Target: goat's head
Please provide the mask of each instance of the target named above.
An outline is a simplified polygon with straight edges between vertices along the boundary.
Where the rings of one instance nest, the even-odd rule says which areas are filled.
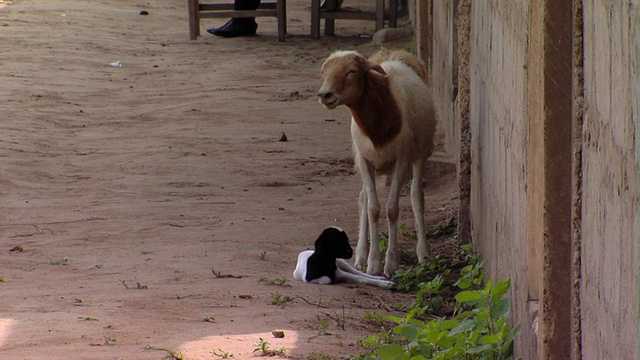
[[[366,77],[371,70],[377,72],[378,76],[386,74],[382,67],[378,64],[368,60],[366,58],[354,51],[337,51],[330,55],[324,62],[322,66],[322,71],[323,83],[318,94],[320,103],[330,110],[340,105],[344,105],[348,106],[358,101],[362,97]]]
[[[341,229],[336,227],[329,227],[324,230],[316,241],[315,244],[315,251],[322,254],[336,258],[348,259],[352,257],[353,251],[349,243],[348,235]]]

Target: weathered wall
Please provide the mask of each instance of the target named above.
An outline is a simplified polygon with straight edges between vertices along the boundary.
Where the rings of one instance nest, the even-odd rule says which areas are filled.
[[[433,1],[432,8],[432,31],[431,72],[430,81],[438,114],[439,125],[443,138],[444,152],[451,155],[456,153],[458,146],[458,128],[454,122],[454,102],[458,93],[457,48],[457,36],[456,17],[458,0],[448,0],[446,1]]]
[[[517,354],[527,359],[536,357],[535,339],[528,307],[527,268],[527,188],[528,90],[527,78],[529,5],[525,0],[508,1],[484,0],[472,2],[469,75],[470,79],[470,105],[469,118],[471,134],[471,196],[470,203],[472,239],[487,262],[487,276],[498,280],[511,279],[513,303],[512,315],[514,323],[522,323],[522,332],[515,345]]]
[[[584,0],[584,111],[582,165],[582,275],[581,298],[582,320],[582,351],[584,359],[638,359],[638,233],[638,196],[639,192],[638,157],[638,1]]]
[[[638,55],[639,45],[638,0],[627,1],[595,0],[552,1],[449,0],[424,2],[420,31],[427,33],[418,44],[431,67],[431,82],[447,141],[456,141],[455,146],[446,146],[458,159],[461,212],[461,235],[468,233],[487,263],[487,277],[512,280],[512,321],[523,326],[515,345],[516,355],[526,359],[638,359],[639,334],[639,248],[640,146],[638,138]]]

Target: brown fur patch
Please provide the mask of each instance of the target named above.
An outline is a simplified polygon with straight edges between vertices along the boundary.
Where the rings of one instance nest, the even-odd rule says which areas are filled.
[[[354,119],[362,132],[370,139],[376,148],[380,148],[386,145],[397,136],[401,129],[401,115],[400,110],[389,88],[389,79],[385,76],[373,71],[367,71],[364,76],[364,93],[362,94],[361,101],[349,107]]]

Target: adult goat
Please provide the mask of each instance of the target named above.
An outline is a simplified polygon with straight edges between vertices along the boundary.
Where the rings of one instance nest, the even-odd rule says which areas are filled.
[[[387,211],[389,239],[384,270],[384,276],[392,277],[399,266],[399,254],[397,248],[397,231],[399,211],[399,194],[412,173],[411,198],[418,240],[417,249],[418,258],[422,263],[429,254],[424,228],[424,195],[421,187],[424,168],[427,158],[431,155],[436,124],[436,116],[429,89],[426,83],[426,70],[423,63],[408,52],[400,50],[392,51],[383,49],[368,59],[354,51],[337,51],[330,55],[322,65],[323,83],[318,94],[320,103],[330,110],[344,104],[352,114],[351,131],[354,148],[355,163],[364,183],[359,197],[360,215],[359,230],[355,266],[360,269],[367,268],[367,274],[381,274],[381,256],[378,247],[378,224],[380,208],[376,187],[376,174],[389,175],[389,197],[387,203]]]

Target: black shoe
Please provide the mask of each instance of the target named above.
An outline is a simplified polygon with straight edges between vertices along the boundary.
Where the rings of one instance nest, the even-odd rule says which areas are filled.
[[[220,27],[213,29],[208,29],[207,32],[214,35],[228,38],[246,36],[255,36],[257,28],[257,24],[253,18],[233,18]]]

